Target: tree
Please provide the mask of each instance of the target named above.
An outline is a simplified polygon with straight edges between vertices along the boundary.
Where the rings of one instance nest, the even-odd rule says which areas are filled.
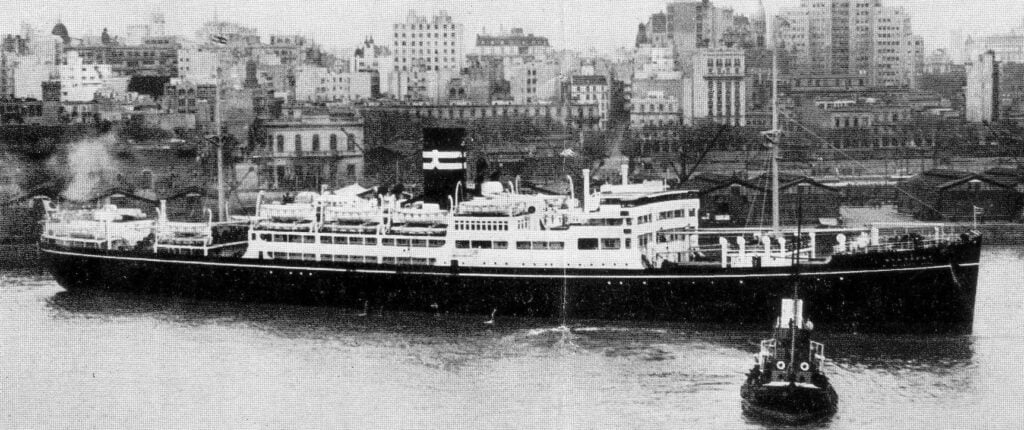
[[[985,141],[993,141],[999,145],[1001,154],[1013,159],[1014,163],[1019,165],[1024,159],[1024,127],[1015,121],[1008,120],[985,124],[987,128],[985,135]]]
[[[671,165],[680,183],[688,181],[711,151],[722,146],[730,139],[738,139],[738,134],[730,126],[712,123],[706,123],[694,127],[682,126],[677,134],[678,138],[678,146],[675,160]]]

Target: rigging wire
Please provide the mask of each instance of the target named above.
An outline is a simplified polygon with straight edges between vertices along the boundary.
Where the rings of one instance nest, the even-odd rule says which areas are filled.
[[[844,150],[836,146],[828,140],[823,138],[798,121],[793,118],[791,113],[785,113],[787,122],[794,124],[799,127],[811,136],[847,158],[866,171],[867,167],[866,165],[849,154]],[[907,192],[898,186],[894,186],[895,190],[916,201],[927,208],[935,212],[939,217],[951,222],[958,226],[964,225],[967,223],[951,219],[943,214],[939,210],[923,201],[919,198]]]
[[[765,223],[764,225],[767,201],[767,192],[768,186],[767,182],[769,179],[767,175],[762,175],[761,182],[754,184],[759,186],[759,187],[766,192],[761,193],[761,203],[759,219],[760,222],[758,227],[765,228]],[[772,156],[770,150],[765,157],[763,164],[765,172],[770,169],[771,157]],[[747,218],[744,224],[746,227],[750,227],[750,221],[755,208],[752,204],[748,209]]]

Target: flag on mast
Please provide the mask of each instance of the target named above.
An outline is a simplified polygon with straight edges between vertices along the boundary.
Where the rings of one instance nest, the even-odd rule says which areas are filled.
[[[228,38],[222,35],[218,34],[212,34],[214,35],[210,35],[209,40],[214,43],[218,44],[225,45],[228,43]]]

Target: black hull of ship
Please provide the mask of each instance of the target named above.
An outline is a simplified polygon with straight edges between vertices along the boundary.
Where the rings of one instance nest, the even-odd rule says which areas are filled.
[[[774,320],[780,298],[792,295],[792,276],[787,268],[729,269],[718,267],[673,267],[643,270],[574,270],[399,266],[325,262],[156,255],[129,251],[73,250],[41,245],[43,262],[66,290],[105,290],[214,299],[338,306],[360,309],[491,314],[551,318],[630,320],[663,320],[761,327]],[[882,253],[835,256],[829,264],[801,269],[801,296],[812,305],[805,314],[820,327],[829,331],[970,333],[973,317],[981,238],[962,244],[898,254]]]

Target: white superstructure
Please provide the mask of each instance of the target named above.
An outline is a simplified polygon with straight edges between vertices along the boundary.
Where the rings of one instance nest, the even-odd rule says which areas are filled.
[[[629,185],[606,185],[580,202],[570,196],[519,194],[513,185],[490,182],[480,187],[484,195],[455,204],[455,210],[442,210],[439,205],[419,202],[409,205],[379,196],[342,200],[330,195],[319,196],[311,203],[261,204],[245,258],[261,259],[291,259],[391,264],[422,264],[466,267],[585,268],[644,269],[644,256],[654,252],[657,232],[696,230],[699,199],[688,191],[670,191],[661,182]]]

